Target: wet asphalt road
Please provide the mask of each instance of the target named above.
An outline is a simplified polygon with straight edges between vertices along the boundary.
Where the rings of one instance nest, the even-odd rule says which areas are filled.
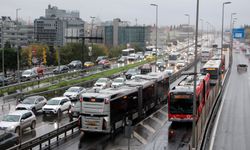
[[[241,63],[245,63],[249,66],[250,64],[247,58],[243,52],[237,53],[233,52],[234,59],[231,73],[228,84],[223,97],[224,101],[224,106],[223,104],[221,115],[219,119],[218,126],[213,147],[213,150],[249,150],[250,148],[250,98],[250,71],[246,72],[238,73],[237,70],[237,64]]]

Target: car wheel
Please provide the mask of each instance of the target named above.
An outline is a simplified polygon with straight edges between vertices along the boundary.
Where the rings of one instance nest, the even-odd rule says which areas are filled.
[[[32,121],[31,125],[31,129],[35,129],[36,125],[36,121]]]
[[[58,109],[57,114],[59,116],[63,115],[62,114],[62,113],[61,109]]]
[[[32,111],[35,115],[37,113],[36,108],[32,108]]]
[[[69,112],[71,108],[71,104],[70,106],[69,104],[68,110]]]
[[[20,131],[20,127],[17,127],[15,130],[15,134],[16,132],[19,136],[21,132]]]

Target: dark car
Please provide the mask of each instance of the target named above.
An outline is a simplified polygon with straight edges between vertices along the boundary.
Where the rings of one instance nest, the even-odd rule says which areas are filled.
[[[141,68],[141,74],[146,74],[150,72],[152,72],[152,66],[149,64],[144,64]]]
[[[81,69],[82,67],[83,66],[81,61],[79,60],[75,60],[71,62],[68,64],[68,67],[71,69]]]
[[[54,74],[65,73],[67,73],[69,71],[69,67],[65,65],[60,65],[62,66],[57,66],[53,71]]]
[[[17,134],[13,132],[8,132],[4,130],[1,130],[0,128],[0,148],[4,150],[5,149],[7,149],[15,145],[19,144],[19,138],[18,134]]]
[[[0,86],[2,86],[3,85],[3,81],[4,81],[4,85],[9,85],[10,84],[15,83],[15,82],[14,78],[10,77],[5,77],[1,75],[0,78]]]
[[[140,70],[137,68],[133,68],[131,69],[130,69],[125,73],[126,79],[131,79],[136,75],[140,74]]]
[[[96,60],[97,65],[99,62],[100,61],[104,59],[107,59],[109,57],[105,56],[98,56]]]

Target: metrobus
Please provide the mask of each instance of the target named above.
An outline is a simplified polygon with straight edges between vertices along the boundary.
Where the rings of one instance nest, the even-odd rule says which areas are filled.
[[[152,80],[138,79],[134,79],[125,83],[127,84],[121,87],[104,89],[99,91],[96,93],[92,92],[88,92],[81,94],[82,104],[81,123],[81,131],[94,132],[110,133],[112,134],[117,131],[117,129],[124,127],[128,120],[130,120],[134,123],[142,115],[144,115],[150,110],[157,105],[157,94],[155,82]]]
[[[222,60],[221,58],[221,54],[219,53],[215,54],[211,59],[212,60],[221,60],[221,70],[224,71],[225,69],[225,56],[226,55],[222,54]]]
[[[204,63],[208,61],[212,56],[212,50],[208,48],[204,48],[203,50],[202,48],[201,55],[201,62]]]
[[[167,98],[170,86],[169,77],[169,75],[163,72],[153,72],[149,73],[145,75],[136,75],[135,78],[139,78],[149,80],[154,80],[156,82],[157,86],[157,98],[159,103],[166,103]]]
[[[122,56],[127,57],[131,55],[131,54],[135,54],[135,49],[131,48],[127,48],[129,49],[123,49],[122,52]]]
[[[169,54],[168,59],[168,63],[171,65],[175,65],[179,56],[180,56],[180,53],[176,52],[173,52]]]
[[[123,127],[125,124],[125,117],[127,120],[130,116],[132,120],[138,118],[138,93],[137,88],[125,87],[120,88],[111,88],[99,91],[100,92],[94,93],[89,92],[81,94],[82,101],[82,105],[81,122],[81,130],[84,131],[95,132],[112,133],[116,131],[116,129]]]
[[[168,102],[168,117],[169,121],[178,122],[189,122],[193,120],[193,115],[192,117],[193,111],[193,97],[196,96],[196,115],[199,117],[205,104],[206,100],[208,97],[210,89],[210,83],[209,85],[210,75],[208,74],[204,75],[197,75],[197,80],[196,91],[195,95],[193,92],[194,82],[193,75],[189,75],[187,76],[182,80],[181,80],[179,84],[171,89],[169,93]]]
[[[222,70],[222,67],[221,60],[210,60],[205,64],[204,65],[201,70],[202,74],[206,74],[209,73],[210,75],[210,85],[216,85],[218,82],[219,81]]]

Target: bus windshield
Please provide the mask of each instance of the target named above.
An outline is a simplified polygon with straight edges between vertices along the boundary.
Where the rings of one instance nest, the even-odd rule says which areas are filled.
[[[177,94],[175,95],[171,95],[170,100],[170,113],[173,114],[192,114],[193,108],[193,101],[191,95],[184,95]]]
[[[206,74],[209,73],[210,74],[210,78],[213,79],[218,79],[219,74],[218,69],[213,69],[213,70],[208,68],[206,69],[204,69],[204,73],[202,74]]]

